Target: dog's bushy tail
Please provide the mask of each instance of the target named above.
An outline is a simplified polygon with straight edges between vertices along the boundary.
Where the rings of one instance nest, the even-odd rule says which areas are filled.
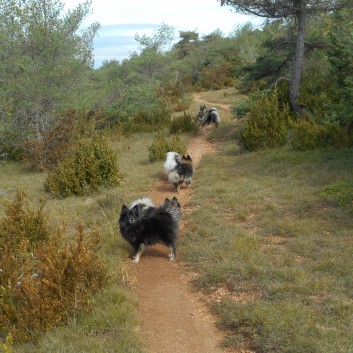
[[[137,206],[138,208],[139,213],[141,217],[145,217],[146,216],[154,209],[154,205],[151,199],[146,197],[145,198],[141,198],[136,200],[132,202],[129,208],[131,209]]]
[[[178,170],[174,170],[170,172],[168,176],[168,180],[174,187],[176,192],[178,192],[180,185],[184,182],[185,176],[180,174],[179,174]]]
[[[170,151],[171,152],[167,152],[166,157],[164,163],[164,169],[167,174],[171,172],[177,165],[181,160],[181,158],[180,154],[176,152]]]

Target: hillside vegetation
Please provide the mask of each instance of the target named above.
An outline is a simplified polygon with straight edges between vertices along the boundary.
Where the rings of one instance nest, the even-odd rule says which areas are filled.
[[[170,149],[183,152],[198,127],[194,120],[202,103],[222,109],[221,125],[207,136],[217,145],[217,153],[203,160],[194,174],[192,212],[188,214],[186,236],[180,240],[180,255],[196,275],[195,286],[209,296],[209,303],[227,337],[222,344],[233,349],[272,353],[297,352],[348,352],[353,350],[352,331],[353,304],[352,294],[353,134],[353,40],[351,28],[352,9],[347,6],[340,10],[318,12],[308,18],[305,53],[298,102],[301,112],[294,112],[288,98],[295,48],[292,34],[296,31],[296,20],[290,17],[269,21],[260,29],[248,24],[226,36],[217,30],[201,38],[197,32],[179,32],[179,42],[170,47],[175,29],[163,23],[151,36],[135,36],[141,49],[122,62],[107,61],[98,69],[93,69],[92,42],[100,27],[95,23],[82,32],[78,29],[90,10],[90,2],[83,3],[70,13],[64,14],[61,1],[8,0],[0,8],[1,46],[0,141],[0,352],[106,352],[143,353],[143,347],[136,330],[135,299],[130,287],[131,279],[127,264],[129,247],[119,234],[117,220],[122,205],[142,196],[161,180],[163,155]]]
[[[352,189],[351,178],[353,167],[350,149],[329,149],[303,152],[282,148],[245,154],[239,144],[239,123],[225,115],[222,125],[208,137],[218,144],[218,152],[210,158],[205,158],[195,173],[193,186],[194,194],[190,207],[196,209],[186,219],[188,226],[186,237],[182,238],[179,253],[198,275],[194,284],[211,298],[209,302],[219,318],[219,325],[226,330],[228,338],[223,345],[272,352],[308,351],[313,352],[347,352],[352,346],[350,324],[352,315],[351,292],[352,278],[350,267],[352,216]],[[117,346],[125,352],[140,352],[141,348],[134,332],[134,300],[129,290],[129,272],[126,266],[129,250],[119,234],[116,222],[122,203],[140,197],[158,183],[162,170],[162,163],[148,163],[148,147],[154,140],[154,133],[144,133],[125,138],[111,138],[110,144],[119,157],[119,165],[124,182],[117,187],[88,196],[48,199],[43,212],[50,221],[50,229],[58,227],[63,221],[69,229],[81,221],[87,230],[93,228],[100,230],[100,256],[107,268],[108,283],[94,297],[89,314],[80,314],[69,320],[67,326],[56,328],[35,343],[16,346],[16,352],[56,352],[65,347],[66,351],[107,351]],[[42,174],[29,172],[21,163],[2,163],[1,170],[2,200],[14,198],[17,188],[26,185],[26,192],[34,207],[45,194]],[[229,89],[224,91],[197,94],[203,99],[213,101],[216,96],[222,96],[222,104],[227,103],[226,95],[234,102],[235,97]]]

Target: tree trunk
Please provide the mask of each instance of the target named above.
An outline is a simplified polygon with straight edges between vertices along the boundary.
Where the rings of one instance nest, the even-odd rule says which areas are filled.
[[[296,43],[295,55],[293,65],[292,75],[289,87],[289,100],[292,108],[294,112],[298,113],[302,113],[302,107],[297,103],[299,96],[300,83],[301,79],[303,63],[304,58],[305,42],[305,31],[307,19],[307,0],[298,0],[298,14],[297,12],[298,27]]]

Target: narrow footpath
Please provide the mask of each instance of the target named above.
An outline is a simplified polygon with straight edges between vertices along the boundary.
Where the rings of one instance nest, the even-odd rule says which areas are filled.
[[[168,261],[169,248],[161,245],[157,245],[146,250],[139,263],[132,266],[132,275],[134,279],[133,289],[138,301],[138,316],[140,321],[139,330],[146,349],[150,353],[218,353],[225,352],[219,348],[222,337],[222,333],[216,329],[215,320],[203,302],[201,294],[192,290],[191,277],[178,256],[178,247],[176,260],[172,262]],[[176,195],[166,178],[159,183],[156,189],[142,196],[150,197],[156,205],[163,203],[166,197],[170,198],[175,194],[181,203],[182,215],[189,211],[188,201],[192,196],[192,184],[187,189],[184,185]],[[215,145],[205,139],[209,130],[199,132],[189,143],[187,151],[192,158],[195,171],[202,157],[215,152]],[[182,238],[188,228],[182,216],[180,236]]]

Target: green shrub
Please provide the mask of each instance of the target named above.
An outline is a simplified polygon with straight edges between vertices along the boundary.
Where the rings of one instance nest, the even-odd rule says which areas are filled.
[[[13,202],[6,205],[7,206],[5,212],[6,218],[6,222],[0,222],[0,252],[4,250],[5,248],[10,247],[14,249],[24,240],[28,241],[30,246],[31,246],[41,241],[48,239],[50,234],[48,225],[43,213],[44,203],[43,201],[37,211],[29,210],[25,210],[25,194],[22,190],[18,190],[17,193],[16,198]]]
[[[336,202],[340,206],[349,206],[349,205],[353,208],[353,187],[352,176],[351,174],[351,178],[347,179],[347,181],[341,181],[325,187],[320,194],[320,196],[326,199],[332,200]]]
[[[5,353],[13,353],[13,348],[12,350],[13,344],[13,339],[11,334],[9,334],[6,338],[5,342],[3,343],[0,342],[0,352]]]
[[[15,200],[7,205],[5,212],[6,216],[0,220],[0,267],[1,271],[0,282],[0,331],[2,337],[13,337],[16,342],[35,341],[43,333],[60,324],[67,323],[71,316],[91,309],[92,295],[98,291],[106,282],[106,267],[97,255],[97,246],[99,242],[99,233],[93,232],[88,236],[83,230],[83,226],[79,224],[74,235],[63,235],[62,227],[52,234],[48,230],[49,219],[47,221],[41,206],[38,211],[30,210],[25,204],[25,194],[19,191]],[[9,241],[9,229],[13,240]],[[38,235],[46,235],[34,237],[33,232]],[[69,242],[64,239],[74,239]]]
[[[235,117],[236,115],[236,118],[240,119],[244,117],[245,117],[249,110],[249,100],[247,99],[242,99],[239,103],[232,107],[232,112]]]
[[[272,148],[282,146],[286,144],[290,118],[289,109],[287,105],[280,105],[277,96],[277,90],[269,94],[265,94],[251,104],[244,123],[243,129],[240,135],[240,142],[243,147],[249,151],[252,151],[265,148]]]
[[[171,105],[160,96],[158,89],[158,85],[152,84],[142,84],[137,86],[126,87],[115,103],[107,108],[108,123],[112,126],[119,126],[125,133],[129,134],[141,132],[151,132],[156,130],[156,128],[164,128],[169,126],[171,119],[171,114],[172,110]]]
[[[333,147],[339,148],[348,146],[348,134],[346,130],[341,127],[336,123],[327,121],[323,124],[319,124],[312,120],[300,119],[291,123],[291,139],[290,137],[291,146],[296,150],[309,150],[313,149],[332,146]]]
[[[19,142],[20,141],[22,137],[20,133],[16,131],[12,131],[8,128],[4,128],[2,132],[0,128],[0,160],[12,160],[16,161],[20,160],[23,152],[23,150]]]
[[[160,160],[164,160],[167,152],[172,151],[182,154],[186,153],[186,146],[182,142],[179,136],[175,135],[171,136],[169,140],[165,138],[163,133],[159,131],[156,135],[152,145],[148,147],[149,153],[149,159],[151,163]]]
[[[46,189],[54,195],[60,197],[66,197],[72,195],[84,195],[96,191],[101,187],[111,187],[119,184],[120,180],[118,173],[118,169],[116,155],[108,145],[107,141],[98,134],[93,137],[86,137],[79,140],[73,153],[66,158],[59,166],[49,173],[45,185]]]
[[[195,120],[190,114],[186,114],[184,111],[184,114],[179,116],[175,117],[170,124],[169,132],[172,134],[180,133],[185,132],[189,132],[193,133],[197,132],[197,123],[196,125]]]

